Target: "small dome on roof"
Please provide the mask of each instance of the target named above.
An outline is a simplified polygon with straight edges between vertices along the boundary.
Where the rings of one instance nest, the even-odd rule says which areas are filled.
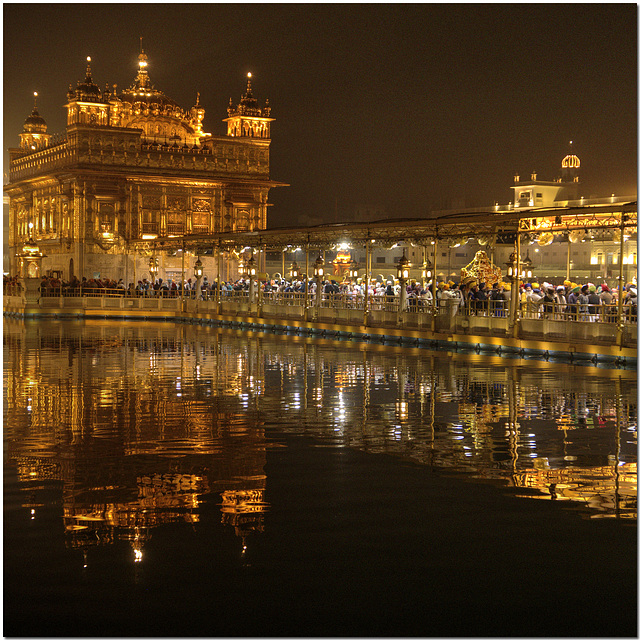
[[[102,93],[100,87],[93,82],[90,64],[91,62],[91,58],[87,56],[87,66],[86,75],[83,82],[78,81],[77,86],[75,90],[70,87],[68,94],[68,98],[71,100],[75,99],[80,101],[99,102],[102,100]]]
[[[46,121],[40,116],[37,110],[37,101],[38,93],[34,91],[34,105],[31,114],[25,119],[23,127],[23,133],[46,133],[47,129]]]
[[[36,108],[34,107],[33,111],[26,119],[23,126],[24,131],[29,133],[40,132],[46,132],[47,128],[46,122],[39,114]]]

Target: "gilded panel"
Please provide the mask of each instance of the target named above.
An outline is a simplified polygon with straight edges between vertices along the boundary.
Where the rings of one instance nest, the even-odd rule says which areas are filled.
[[[167,196],[167,209],[172,210],[176,210],[183,211],[187,209],[187,202],[185,197],[171,196]]]
[[[194,212],[211,212],[211,204],[209,199],[199,198],[192,198],[192,208]]]
[[[158,195],[143,195],[143,208],[148,209],[159,209],[161,205],[161,197]]]

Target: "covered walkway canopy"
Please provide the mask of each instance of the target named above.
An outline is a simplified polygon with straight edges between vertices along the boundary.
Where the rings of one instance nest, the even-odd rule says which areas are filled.
[[[344,223],[292,228],[280,228],[249,232],[194,234],[184,237],[164,237],[151,240],[138,240],[131,244],[139,249],[174,249],[185,248],[201,252],[211,249],[225,251],[244,247],[281,250],[291,247],[305,247],[309,249],[327,249],[345,242],[389,248],[400,242],[421,246],[440,240],[452,241],[476,238],[483,244],[516,244],[522,234],[533,235],[533,239],[544,233],[556,235],[584,231],[601,230],[613,232],[620,229],[620,242],[624,234],[637,233],[637,200],[622,199],[619,203],[613,197],[597,204],[575,204],[553,208],[495,210],[491,208],[444,213],[435,217],[415,219],[390,219],[364,223]]]

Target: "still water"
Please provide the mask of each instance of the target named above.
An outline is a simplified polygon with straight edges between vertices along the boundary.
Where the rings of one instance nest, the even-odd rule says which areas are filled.
[[[171,324],[141,322],[4,320],[4,635],[9,636],[636,636],[637,372],[504,359]]]

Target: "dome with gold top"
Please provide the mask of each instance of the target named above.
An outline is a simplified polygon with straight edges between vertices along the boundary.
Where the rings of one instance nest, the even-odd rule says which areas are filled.
[[[561,166],[564,169],[575,169],[580,168],[580,161],[577,156],[572,154],[573,155],[567,155],[563,158]]]
[[[147,70],[147,55],[142,51],[138,57],[138,61],[139,70],[132,86],[122,92],[119,96],[120,100],[132,104],[142,103],[164,105],[168,105],[180,109],[179,105],[161,91],[156,89],[150,82],[149,76]]]
[[[32,112],[24,121],[23,130],[24,133],[46,133],[47,129],[46,121],[40,116],[37,110],[37,99],[38,93],[34,91],[34,106]]]
[[[47,126],[46,122],[39,114],[35,106],[31,114],[26,118],[23,127],[24,132],[31,133],[43,133],[47,131]]]
[[[237,106],[233,104],[233,100],[230,98],[228,109],[227,109],[229,116],[234,116],[239,115],[244,116],[265,117],[269,117],[271,109],[267,98],[264,108],[260,108],[258,101],[253,95],[251,84],[252,73],[247,73],[247,85],[246,90]]]
[[[78,81],[76,89],[70,88],[67,96],[69,100],[74,100],[84,102],[102,102],[102,93],[99,86],[93,82],[90,62],[91,64],[91,58],[87,56],[87,66],[85,78],[83,82]]]
[[[163,92],[152,85],[147,70],[148,58],[143,49],[138,57],[138,72],[132,85],[118,94],[115,85],[113,93],[109,93],[109,101],[111,112],[111,124],[116,126],[142,129],[144,139],[156,142],[164,142],[176,144],[197,144],[204,133],[202,129],[202,120],[204,116],[204,110],[199,103],[199,95],[195,106],[189,110],[185,110]]]

